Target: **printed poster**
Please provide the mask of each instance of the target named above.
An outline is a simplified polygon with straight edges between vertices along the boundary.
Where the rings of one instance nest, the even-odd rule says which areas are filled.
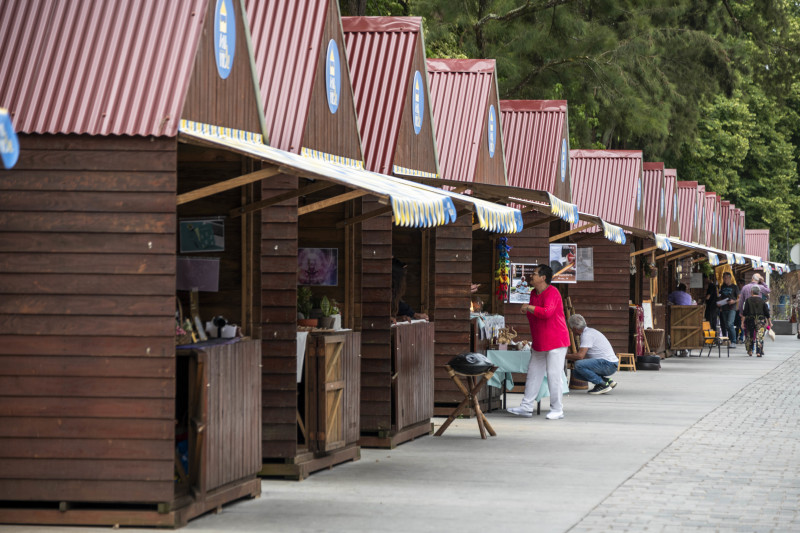
[[[509,271],[509,280],[508,303],[528,304],[530,300],[530,293],[531,289],[530,284],[531,280],[530,276],[538,265],[537,263],[524,264],[516,263],[511,263]]]
[[[553,273],[552,283],[577,283],[577,244],[567,244],[561,243],[559,244],[550,244],[550,254],[549,263]]]

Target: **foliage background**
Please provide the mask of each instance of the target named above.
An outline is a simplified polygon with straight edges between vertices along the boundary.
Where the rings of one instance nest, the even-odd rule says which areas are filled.
[[[646,161],[663,161],[668,168],[677,168],[679,179],[697,181],[746,211],[746,228],[770,228],[772,261],[789,262],[788,247],[800,241],[798,160],[800,149],[800,4],[786,0],[720,0],[340,0],[342,14],[423,16],[428,57],[496,58],[501,97],[516,99],[568,99],[571,148],[642,149]]]

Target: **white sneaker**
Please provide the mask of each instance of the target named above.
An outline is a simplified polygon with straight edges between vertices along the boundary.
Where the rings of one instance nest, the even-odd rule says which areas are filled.
[[[564,419],[564,415],[563,411],[550,411],[545,417],[549,420]]]
[[[514,415],[524,417],[532,417],[532,411],[528,411],[521,407],[511,407],[513,408],[508,408],[507,411],[508,412]]]

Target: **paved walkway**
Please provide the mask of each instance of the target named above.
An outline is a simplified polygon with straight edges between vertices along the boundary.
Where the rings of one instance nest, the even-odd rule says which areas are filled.
[[[264,480],[262,497],[224,507],[222,513],[196,519],[187,526],[186,531],[289,532],[491,532],[500,530],[550,532],[639,531],[800,531],[800,430],[797,425],[800,412],[800,341],[787,335],[768,345],[766,358],[747,357],[742,349],[732,350],[730,358],[672,358],[664,361],[660,372],[616,373],[619,386],[610,394],[595,397],[575,390],[564,400],[566,419],[548,422],[541,416],[524,420],[498,411],[488,415],[499,436],[481,441],[475,420],[457,420],[443,437],[425,437],[392,450],[362,450],[362,460],[315,474],[303,482]],[[54,530],[40,527],[0,527],[0,531],[34,532]],[[521,395],[509,395],[509,405],[518,405]]]

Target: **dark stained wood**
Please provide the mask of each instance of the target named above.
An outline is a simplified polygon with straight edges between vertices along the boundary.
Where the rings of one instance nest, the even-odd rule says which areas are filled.
[[[422,422],[429,421],[433,414],[434,399],[433,394],[434,340],[435,324],[428,322],[419,322],[410,324],[399,324],[393,328],[393,341],[395,377],[395,431],[399,431]]]
[[[484,113],[481,137],[474,177],[474,182],[502,185],[506,185],[507,181],[504,157],[503,144],[500,125],[500,119],[499,100],[497,92],[496,71],[492,75],[492,80],[489,92],[489,98]],[[490,104],[494,106],[495,112],[496,143],[494,157],[490,157],[488,141],[488,121]]]
[[[583,315],[589,326],[598,330],[604,334],[617,352],[627,352],[629,339],[629,319],[628,306],[630,290],[630,246],[613,243],[605,239],[599,233],[582,240],[579,246],[592,247],[594,262],[594,281],[579,282],[569,286],[569,294],[576,313]]]
[[[174,486],[174,481],[114,481],[54,480],[44,483],[40,480],[0,479],[0,494],[6,499],[12,499],[16,501],[36,500],[51,501],[86,501],[99,502],[156,503],[169,501],[173,498]],[[163,463],[171,469],[173,463]]]
[[[302,140],[302,146],[290,147],[290,151],[299,152],[304,147],[361,161],[363,159],[350,77],[345,54],[346,48],[339,18],[336,0],[328,0],[328,5],[321,37],[321,43],[312,92]],[[336,42],[340,55],[341,75],[341,91],[338,108],[335,114],[331,114],[327,100],[326,76],[327,62],[326,54],[328,43],[332,39]]]
[[[236,21],[236,41],[232,67],[229,76],[224,80],[219,76],[214,55],[214,12],[217,2],[209,2],[205,14],[205,27],[199,42],[188,92],[187,92],[181,118],[253,132],[262,133],[258,119],[257,92],[251,72],[240,2],[233,2],[235,14],[228,14],[229,23]]]
[[[398,140],[393,163],[402,167],[428,172],[438,173],[438,163],[436,157],[435,137],[434,135],[427,82],[425,51],[423,47],[423,41],[421,33],[416,40],[414,55],[411,67],[402,116],[398,132]],[[415,134],[413,120],[413,98],[414,92],[413,85],[416,70],[420,72],[423,79],[425,99],[422,111],[423,121],[419,134]],[[390,167],[388,173],[393,172]]]

